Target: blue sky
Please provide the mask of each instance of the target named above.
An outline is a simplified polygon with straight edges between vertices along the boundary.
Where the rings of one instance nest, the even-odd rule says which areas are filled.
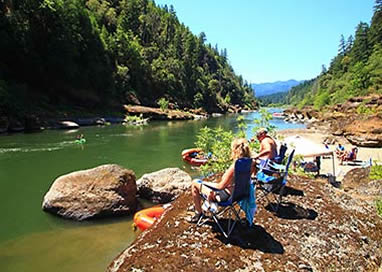
[[[207,37],[207,43],[218,44],[219,49],[226,48],[229,60],[236,73],[242,75],[249,83],[260,83],[281,80],[295,79],[300,80],[313,78],[321,72],[322,63],[328,67],[331,59],[336,55],[341,33],[347,38],[350,34],[354,36],[355,28],[360,21],[370,23],[373,12],[374,0],[235,0],[155,0],[156,4],[163,6],[164,4],[173,5],[180,21],[184,23],[196,35],[204,31]]]

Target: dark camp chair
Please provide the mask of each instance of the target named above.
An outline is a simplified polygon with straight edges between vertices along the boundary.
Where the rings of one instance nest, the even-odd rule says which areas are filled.
[[[282,144],[280,147],[278,154],[273,160],[275,162],[279,164],[281,164],[285,157],[286,152],[287,150],[287,146],[286,144]]]
[[[239,215],[240,209],[236,210],[234,206],[237,202],[249,197],[250,186],[251,180],[251,174],[252,158],[240,158],[235,162],[234,177],[234,186],[233,191],[231,197],[227,201],[221,202],[216,202],[217,206],[224,208],[219,211],[211,211],[212,217],[215,222],[220,230],[227,239],[232,232],[236,224],[236,219],[240,221],[241,220]],[[227,229],[225,230],[219,221],[222,217],[223,214],[227,213],[228,212],[229,216]],[[196,226],[200,226],[208,221],[203,214],[199,220]],[[206,196],[202,194],[203,201],[208,201]],[[220,191],[217,189],[212,187],[208,187],[215,191]],[[233,215],[235,216],[233,219]]]
[[[262,191],[262,195],[258,196],[257,199],[266,198],[274,211],[277,212],[278,209],[281,202],[285,186],[287,182],[287,179],[289,167],[292,161],[295,150],[292,150],[288,158],[286,165],[278,164],[270,160],[267,161],[261,165],[259,170],[256,175],[257,189]],[[269,198],[272,194],[276,202],[276,206],[274,207]],[[278,191],[278,197],[274,194]]]

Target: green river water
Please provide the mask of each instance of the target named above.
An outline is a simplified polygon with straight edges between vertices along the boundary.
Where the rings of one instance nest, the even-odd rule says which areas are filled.
[[[138,178],[147,173],[170,167],[178,167],[194,175],[198,175],[182,162],[180,154],[183,149],[193,147],[198,130],[205,125],[212,127],[220,126],[236,130],[236,115],[227,115],[222,117],[199,121],[190,121],[152,122],[143,127],[125,127],[121,125],[113,125],[102,127],[85,127],[74,131],[48,130],[41,133],[25,134],[16,134],[0,136],[0,215],[0,272],[54,271],[63,272],[104,271],[109,263],[134,240],[137,234],[132,230],[132,216],[82,222],[74,222],[43,212],[41,206],[43,197],[57,177],[74,171],[86,169],[109,163],[114,163],[133,170]],[[258,117],[258,113],[246,113],[245,118],[249,125],[247,136],[251,137],[252,120]],[[280,120],[274,120],[275,124],[279,129],[303,127],[297,124],[288,124]],[[80,133],[84,134],[87,141],[84,145],[75,144],[75,137]]]

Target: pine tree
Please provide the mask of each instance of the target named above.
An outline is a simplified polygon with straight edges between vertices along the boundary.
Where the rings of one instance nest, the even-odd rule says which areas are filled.
[[[342,56],[344,56],[346,53],[346,47],[345,40],[343,34],[341,34],[339,47],[338,48],[338,54]]]
[[[347,56],[350,52],[352,48],[354,40],[352,35],[350,35],[347,40],[346,45],[345,53]]]
[[[376,0],[376,2],[374,8],[374,14],[371,21],[370,32],[370,42],[372,47],[376,45],[377,44],[382,42],[382,0]]]
[[[327,69],[325,65],[323,64],[322,63],[321,75],[325,74],[327,71]]]
[[[357,27],[356,29],[355,38],[352,50],[352,63],[354,64],[360,61],[366,63],[370,54],[370,48],[369,44],[368,35],[369,27],[367,23],[361,22],[360,22]]]

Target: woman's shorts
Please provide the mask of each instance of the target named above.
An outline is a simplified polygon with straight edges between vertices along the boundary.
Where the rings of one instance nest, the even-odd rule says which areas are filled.
[[[225,190],[218,190],[220,191],[215,191],[215,197],[218,202],[223,202],[228,200],[230,196],[230,194]]]
[[[198,191],[204,195],[208,196],[211,191],[214,192],[215,197],[218,202],[222,202],[227,201],[230,197],[231,196],[229,192],[225,189],[221,190],[217,189],[213,189],[209,186],[208,182],[206,183],[201,180],[196,180],[197,182],[201,184],[200,190]]]

